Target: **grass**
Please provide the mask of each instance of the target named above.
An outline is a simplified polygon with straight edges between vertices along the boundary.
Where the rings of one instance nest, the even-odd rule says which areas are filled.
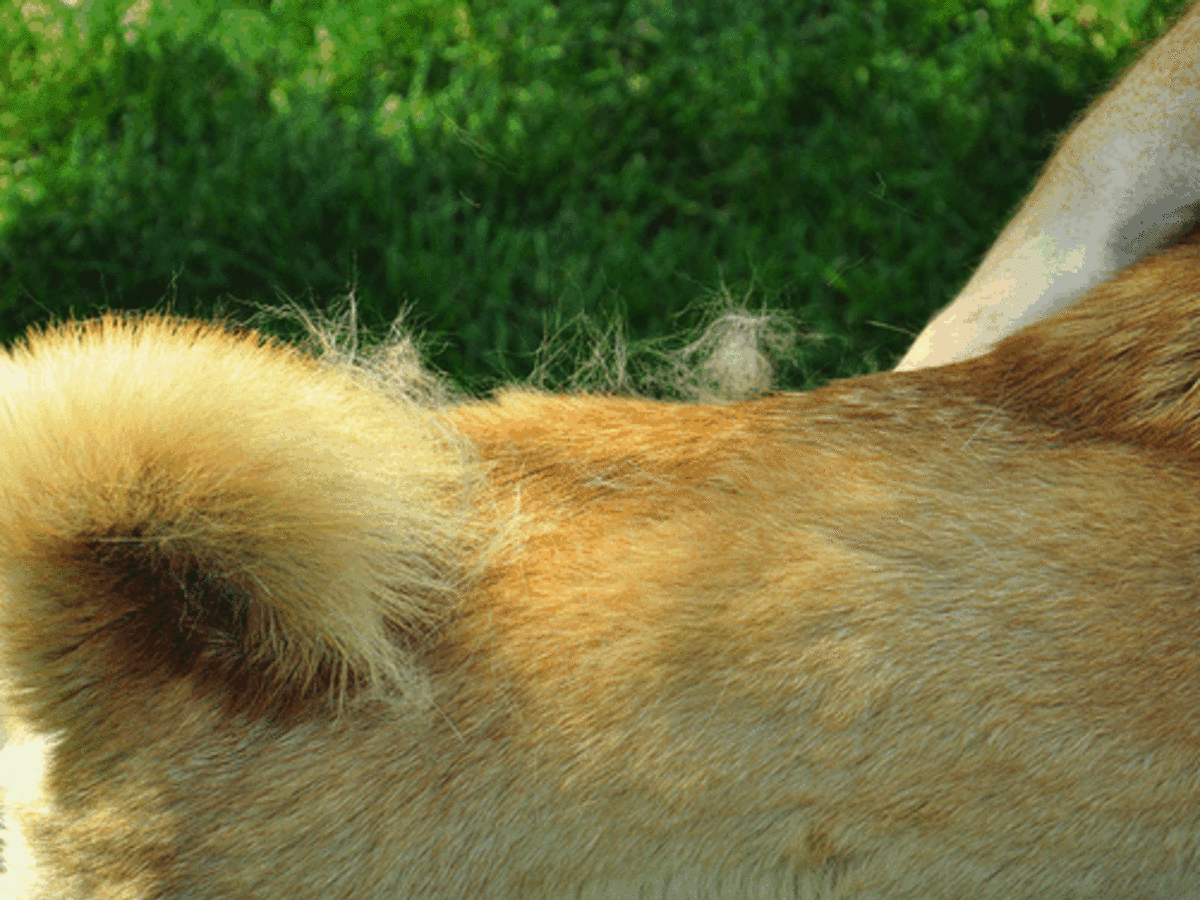
[[[746,296],[803,322],[807,337],[781,381],[796,388],[892,365],[932,312],[952,297],[1031,183],[1059,131],[1183,6],[1178,0],[1056,11],[1007,2],[704,0],[698,3],[393,0],[167,4],[95,2],[74,6],[39,0],[0,11],[0,237],[0,337],[10,339],[32,322],[108,309],[170,308],[185,314],[235,313],[286,296],[322,308],[352,288],[363,319],[379,327],[405,307],[433,339],[433,364],[476,389],[533,372],[547,326],[579,317],[626,321],[632,339],[654,341],[699,324],[714,295]]]

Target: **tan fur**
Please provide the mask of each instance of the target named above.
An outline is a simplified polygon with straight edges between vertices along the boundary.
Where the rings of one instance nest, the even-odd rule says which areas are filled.
[[[1103,95],[1065,136],[1032,191],[953,302],[934,317],[898,364],[897,371],[942,364],[979,355],[1022,327],[1067,306],[1115,272],[1172,243],[1197,221],[1200,208],[1200,4],[1196,4],[1110,91]]]
[[[851,379],[808,394],[778,394],[726,405],[682,404],[509,390],[493,401],[459,403],[419,368],[410,343],[368,360],[328,340],[323,362],[251,334],[157,317],[69,324],[30,338],[0,358],[0,691],[10,741],[1,756],[6,873],[0,895],[14,900],[399,900],[399,898],[806,898],[806,900],[1056,900],[1200,897],[1200,246],[1193,241],[1138,263],[1067,309],[1000,341],[1170,240],[1191,213],[1200,14],[1194,9],[1069,136],[1046,175],[956,303],[928,329],[900,368],[962,363]],[[716,380],[758,385],[766,372],[740,319],[723,348],[734,347],[732,373]],[[692,393],[708,395],[713,371],[730,369],[717,349]]]
[[[1193,509],[1200,492],[1200,248],[1187,244],[1131,269],[1068,311],[1008,339],[988,356],[948,367],[851,379],[820,390],[717,406],[519,392],[439,410],[393,399],[288,349],[203,326],[154,318],[61,327],[0,362],[0,651],[15,742],[7,752],[10,897],[112,900],[661,897],[947,898],[1182,898],[1200,890],[1200,528]]]

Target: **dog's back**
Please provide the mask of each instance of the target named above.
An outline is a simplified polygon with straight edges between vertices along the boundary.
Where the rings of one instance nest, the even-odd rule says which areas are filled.
[[[1197,603],[1200,250],[1185,245],[1130,269],[1068,311],[1005,340],[991,355],[949,367],[855,378],[816,391],[713,406],[512,391],[491,402],[433,409],[383,396],[292,351],[216,330],[157,319],[60,328],[0,361],[0,638],[9,720],[19,739],[7,750],[9,895],[60,898],[316,898],[648,896],[685,897],[1175,897],[1200,889],[1200,630]]]

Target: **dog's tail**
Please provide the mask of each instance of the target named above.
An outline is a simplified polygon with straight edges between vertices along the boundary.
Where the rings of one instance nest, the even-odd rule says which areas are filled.
[[[63,727],[101,691],[132,683],[157,684],[176,676],[229,693],[236,684],[241,702],[266,707],[319,695],[341,699],[350,689],[385,680],[411,689],[420,682],[412,653],[421,631],[439,622],[463,581],[477,531],[469,493],[472,465],[432,410],[370,390],[348,374],[270,340],[181,319],[110,317],[33,334],[0,358],[0,637],[6,677],[26,715],[46,728]]]

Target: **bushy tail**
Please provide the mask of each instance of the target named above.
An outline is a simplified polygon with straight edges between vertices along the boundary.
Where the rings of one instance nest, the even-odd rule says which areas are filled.
[[[0,358],[0,643],[8,677],[28,716],[47,728],[63,727],[101,691],[178,676],[225,692],[237,684],[242,702],[269,707],[385,680],[410,688],[417,682],[410,648],[423,629],[441,619],[464,576],[476,532],[469,498],[470,466],[430,410],[365,389],[347,374],[252,333],[240,335],[201,323],[157,317],[106,318],[35,333]]]

